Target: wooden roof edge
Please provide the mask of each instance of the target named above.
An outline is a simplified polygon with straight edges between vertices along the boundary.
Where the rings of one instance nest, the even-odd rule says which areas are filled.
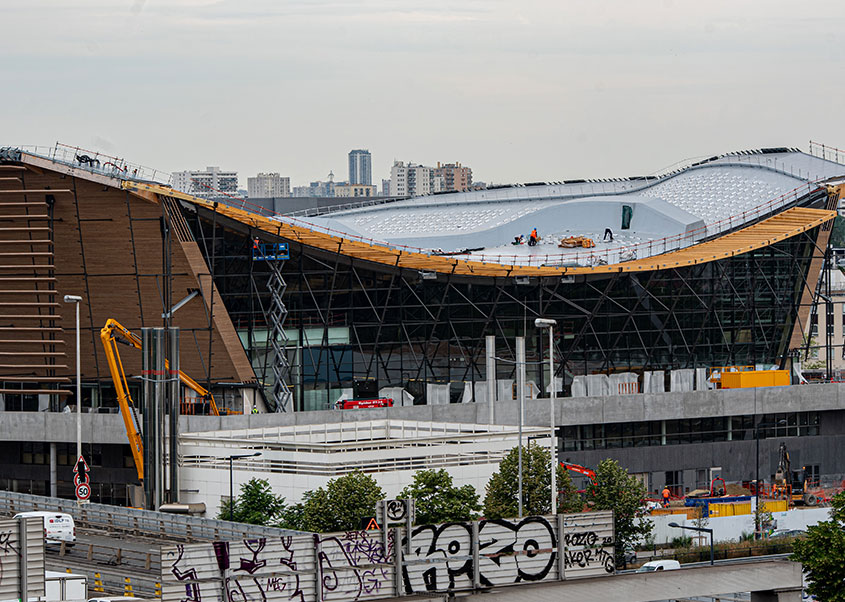
[[[698,246],[719,242],[729,243],[731,237],[737,238],[750,233],[757,226],[769,227],[786,220],[802,224],[763,239],[760,243],[744,244],[721,252],[721,258],[744,253],[791,237],[835,218],[837,211],[802,207],[793,207],[759,222],[712,240],[665,254],[663,261],[649,261],[645,258],[639,266],[636,261],[596,266],[532,266],[501,264],[431,254],[386,246],[377,242],[357,240],[335,235],[287,222],[274,220],[262,215],[227,205],[220,206],[216,203],[168,187],[124,180],[123,187],[132,190],[144,190],[177,198],[211,209],[218,209],[232,219],[281,236],[281,229],[287,230],[284,234],[307,246],[343,253],[343,246],[349,243],[352,258],[366,247],[366,260],[389,265],[436,271],[440,273],[467,272],[475,274],[480,272],[487,276],[494,275],[505,277],[512,275],[544,276],[563,275],[576,275],[622,271],[649,271],[667,266],[673,261],[672,254],[691,250]],[[696,255],[675,264],[692,265],[718,260],[718,253],[707,255]],[[419,265],[417,261],[425,259],[426,266]],[[460,262],[462,269],[456,269]],[[326,244],[318,244],[323,239]]]

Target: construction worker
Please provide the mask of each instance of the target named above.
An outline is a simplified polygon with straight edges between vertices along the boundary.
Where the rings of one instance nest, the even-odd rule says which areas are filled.
[[[528,245],[530,246],[534,246],[537,244],[538,238],[538,233],[536,228],[534,228],[531,232],[529,238]]]
[[[253,407],[251,411],[252,414],[258,414],[259,412],[257,406],[253,406]]]
[[[669,504],[669,500],[671,493],[668,487],[669,486],[665,486],[662,492],[663,502],[663,506],[667,508]]]

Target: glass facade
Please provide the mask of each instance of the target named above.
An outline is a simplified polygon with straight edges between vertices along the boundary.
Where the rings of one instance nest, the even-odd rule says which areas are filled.
[[[577,276],[574,282],[559,278],[471,278],[427,273],[364,262],[291,243],[291,258],[284,263],[287,347],[296,410],[324,409],[334,403],[342,390],[355,387],[355,381],[375,381],[378,387],[405,387],[418,404],[425,403],[429,384],[448,385],[450,402],[459,402],[468,382],[485,380],[485,335],[497,336],[498,378],[514,378],[514,336],[525,336],[529,376],[543,392],[548,378],[541,363],[547,352],[547,337],[533,325],[535,317],[556,318],[557,375],[568,386],[573,375],[687,368],[727,365],[784,364],[804,288],[817,231],[813,230],[770,246],[740,255],[698,265],[648,272]],[[268,265],[251,260],[251,232],[221,216],[201,211],[189,219],[199,246],[205,254],[222,299],[265,386],[272,386],[266,332],[269,319]]]

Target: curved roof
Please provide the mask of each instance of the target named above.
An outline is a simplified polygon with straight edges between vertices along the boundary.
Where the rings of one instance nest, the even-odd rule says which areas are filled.
[[[387,245],[348,238],[314,229],[304,225],[280,221],[237,208],[190,196],[162,186],[127,181],[123,184],[126,189],[140,194],[153,193],[182,199],[269,234],[311,247],[389,266],[407,268],[427,272],[489,277],[577,275],[622,272],[641,272],[706,263],[767,246],[814,228],[836,217],[836,212],[809,208],[791,208],[767,219],[716,239],[641,260],[602,264],[597,262],[589,267],[541,265],[509,265],[498,262],[486,262],[393,248]],[[585,249],[587,255],[599,257],[598,253]]]
[[[308,219],[315,226],[353,238],[376,240],[398,248],[413,247],[423,252],[517,265],[590,265],[590,254],[559,251],[561,239],[574,236],[592,239],[603,262],[612,263],[648,256],[700,242],[758,220],[791,205],[808,194],[817,180],[845,175],[845,166],[796,151],[776,148],[777,152],[761,152],[715,157],[659,177],[554,183],[420,197],[374,206],[341,210]],[[515,243],[516,236],[526,237],[536,227],[542,240],[535,247]],[[613,240],[604,241],[606,228],[611,230]],[[623,221],[623,211],[627,211],[631,220]]]
[[[808,230],[834,218],[836,212],[799,207],[824,190],[823,181],[845,177],[844,165],[788,149],[735,153],[711,158],[658,177],[550,183],[420,197],[373,206],[343,209],[305,221],[291,216],[263,215],[179,193],[167,187],[126,180],[125,188],[181,198],[272,234],[308,246],[390,266],[434,272],[481,276],[551,275],[649,271],[712,261],[766,246]],[[592,239],[596,245],[590,248],[562,249],[557,246],[562,237],[575,235]],[[511,244],[515,235],[527,233],[537,226],[543,239],[537,246]],[[623,205],[631,208],[630,228],[622,230]],[[613,242],[601,240],[605,227],[614,233]]]
[[[170,196],[198,205],[265,232],[307,246],[389,266],[431,272],[490,277],[588,274],[648,271],[708,262],[767,246],[813,228],[834,218],[835,212],[803,207],[831,190],[824,182],[836,182],[839,197],[845,190],[845,166],[788,148],[729,154],[711,158],[661,176],[516,186],[431,196],[381,204],[377,207],[340,210],[306,221],[291,216],[265,215],[180,193],[165,185],[125,177],[126,170],[83,168],[73,162],[16,151],[19,161],[61,163],[62,170],[111,185],[119,186],[152,200]],[[534,247],[508,244],[513,233],[538,225],[546,240]],[[597,244],[591,248],[558,249],[557,240],[570,234],[592,238]],[[623,205],[631,209],[630,229],[621,230]],[[439,247],[413,245],[430,236],[447,245]],[[613,243],[599,240],[605,226],[614,231]]]

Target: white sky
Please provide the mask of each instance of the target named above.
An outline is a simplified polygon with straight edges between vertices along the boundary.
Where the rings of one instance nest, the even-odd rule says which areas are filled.
[[[473,168],[474,179],[500,183],[649,174],[682,159],[762,146],[797,146],[805,150],[810,139],[845,149],[845,3],[840,1],[544,0],[221,0],[0,0],[0,146],[62,142],[115,154],[131,161],[168,171],[216,166],[239,171],[242,188],[257,171],[278,171],[300,186],[334,171],[337,180],[347,179],[347,151],[363,147],[373,152],[373,181],[388,177],[393,159],[429,164],[456,160]]]

